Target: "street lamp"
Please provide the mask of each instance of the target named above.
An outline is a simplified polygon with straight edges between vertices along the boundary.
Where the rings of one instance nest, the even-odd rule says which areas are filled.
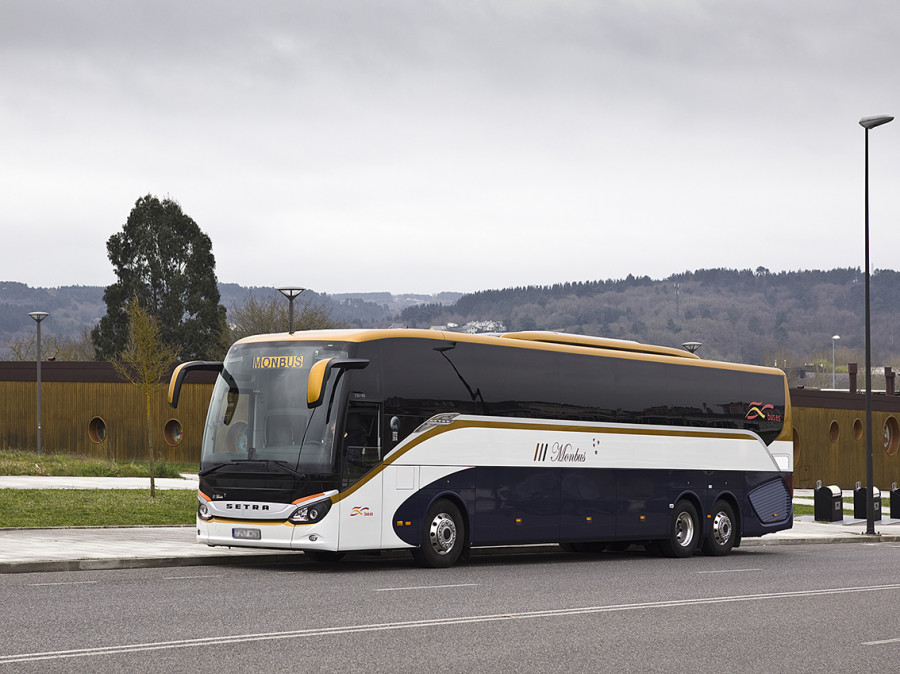
[[[293,305],[294,299],[300,295],[305,289],[301,287],[279,287],[278,289],[289,301],[289,334],[293,334],[293,318],[294,314]]]
[[[832,389],[836,389],[835,380],[835,341],[840,339],[840,335],[834,335],[832,338],[833,353],[832,384]]]
[[[40,456],[42,452],[42,445],[41,426],[42,422],[41,411],[41,323],[49,314],[49,312],[35,311],[29,313],[29,316],[36,321],[37,327],[37,342],[36,346],[37,350],[36,360],[37,380],[36,378],[37,388],[37,452]]]
[[[690,341],[682,344],[682,347],[688,351],[693,354],[702,346],[702,343],[694,341]]]
[[[867,494],[866,498],[867,516],[866,535],[875,535],[874,525],[873,466],[872,427],[871,351],[870,304],[870,267],[869,244],[869,195],[868,142],[869,130],[893,120],[893,116],[881,115],[862,117],[858,123],[865,128],[865,274],[865,347],[866,419],[866,472]]]

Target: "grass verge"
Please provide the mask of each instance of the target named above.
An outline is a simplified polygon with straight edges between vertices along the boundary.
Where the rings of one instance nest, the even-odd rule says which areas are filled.
[[[64,454],[45,454],[16,450],[2,450],[0,454],[0,475],[17,476],[70,476],[93,477],[150,477],[149,462],[122,462]],[[195,473],[199,470],[197,464],[167,463],[157,462],[155,468],[156,477],[169,478],[178,478],[182,472]]]
[[[194,523],[197,505],[197,495],[195,490],[157,490],[155,499],[151,499],[147,490],[95,489],[90,490],[64,489],[37,490],[32,489],[0,489],[0,527],[111,526],[184,525]]]

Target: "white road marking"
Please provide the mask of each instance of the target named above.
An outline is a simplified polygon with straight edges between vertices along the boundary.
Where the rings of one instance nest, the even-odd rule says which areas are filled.
[[[427,590],[447,588],[470,587],[475,587],[481,585],[479,584],[470,583],[468,584],[435,585],[423,586],[399,587],[393,588],[378,588],[373,591],[377,592],[400,591],[423,590]]]
[[[900,638],[891,638],[893,639],[888,639],[866,642],[862,642],[861,645],[865,646],[884,645],[889,644],[896,643],[900,642]]]
[[[1,664],[162,650],[237,643],[315,637],[322,637],[345,634],[485,623],[523,619],[556,618],[564,616],[611,613],[617,612],[769,600],[825,596],[891,590],[900,591],[900,583],[885,585],[836,588],[676,600],[575,608],[557,609],[488,615],[467,616],[399,622],[363,624],[267,633],[231,635],[147,643],[6,655],[0,655]]]
[[[716,570],[700,571],[696,573],[701,574],[708,574],[729,573],[752,572],[758,572],[764,570],[760,568],[748,568],[746,569],[734,569]]]

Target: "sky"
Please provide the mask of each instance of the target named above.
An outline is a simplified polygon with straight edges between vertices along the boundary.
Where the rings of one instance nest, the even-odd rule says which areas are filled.
[[[2,0],[0,15],[0,279],[36,286],[109,285],[116,277],[106,254],[106,240],[121,229],[137,199],[147,194],[174,199],[212,240],[219,281],[250,286],[300,285],[321,292],[438,293],[643,276],[660,279],[682,271],[718,267],[780,271],[864,266],[864,131],[857,121],[868,114],[899,114],[900,2],[885,0],[862,3],[840,0],[521,0],[497,1],[363,0],[153,0]],[[869,132],[872,268],[900,269],[900,124],[899,120]]]

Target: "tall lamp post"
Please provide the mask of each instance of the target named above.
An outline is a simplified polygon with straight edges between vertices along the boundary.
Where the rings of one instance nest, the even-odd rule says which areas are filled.
[[[690,341],[682,344],[682,347],[688,351],[693,354],[702,346],[702,343],[694,341]]]
[[[289,334],[293,334],[293,324],[294,310],[293,306],[294,300],[306,289],[301,287],[279,287],[278,289],[289,301]]]
[[[834,335],[832,338],[833,353],[832,366],[833,364],[832,371],[832,389],[836,389],[835,378],[835,341],[840,339],[840,335]]]
[[[37,377],[36,381],[37,387],[37,452],[40,456],[42,452],[42,441],[41,390],[41,362],[42,358],[41,349],[41,322],[50,314],[47,312],[35,311],[29,313],[29,316],[36,321],[37,327],[36,347],[37,351],[36,358],[36,365]]]
[[[869,130],[892,121],[894,117],[885,115],[866,116],[859,120],[859,124],[865,128],[865,285],[865,376],[866,392],[865,396],[866,410],[866,481],[867,535],[875,535],[874,525],[873,462],[872,429],[871,351],[870,302],[870,266],[869,243],[869,179],[868,142]]]

